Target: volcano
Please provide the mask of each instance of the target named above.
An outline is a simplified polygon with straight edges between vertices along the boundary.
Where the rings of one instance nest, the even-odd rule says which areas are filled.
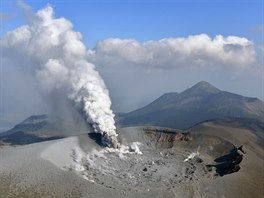
[[[1,178],[0,185],[1,196],[6,197],[14,195],[32,197],[50,196],[55,197],[65,196],[76,197],[133,197],[137,196],[152,197],[195,197],[199,196],[220,197],[240,197],[246,196],[261,197],[263,182],[263,165],[264,160],[263,133],[263,122],[239,119],[219,119],[201,123],[187,130],[183,130],[152,126],[145,126],[118,128],[119,141],[122,145],[120,149],[106,148],[101,145],[101,138],[99,133],[86,133],[60,139],[14,147],[6,146],[0,147],[1,160],[0,173]],[[242,185],[244,191],[239,191]]]
[[[51,121],[46,115],[32,116],[22,122],[9,131],[0,134],[1,143],[0,148],[0,197],[63,197],[152,197],[254,197],[262,197],[263,192],[264,132],[263,112],[261,106],[263,102],[257,99],[245,97],[222,91],[205,82],[201,82],[193,87],[179,94],[175,93],[166,94],[149,105],[141,109],[118,117],[119,125],[116,131],[120,148],[105,147],[101,133],[97,133],[85,125],[65,133],[59,128],[60,124]],[[125,127],[121,125],[130,125]]]
[[[201,81],[192,87],[180,93],[167,93],[163,95],[156,100],[146,106],[131,112],[127,113],[118,114],[117,121],[120,126],[152,125],[184,129],[191,127],[197,123],[209,120],[226,117],[237,118],[253,118],[263,120],[264,118],[264,102],[256,98],[246,97],[236,94],[220,90],[207,82]]]

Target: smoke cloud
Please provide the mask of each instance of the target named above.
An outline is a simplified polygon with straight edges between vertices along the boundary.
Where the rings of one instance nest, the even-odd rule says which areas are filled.
[[[73,24],[64,18],[54,18],[53,8],[48,6],[34,14],[32,14],[28,24],[18,28],[6,34],[1,41],[1,47],[3,50],[3,58],[13,62],[18,67],[23,66],[22,70],[32,75],[40,88],[42,94],[52,97],[52,95],[61,94],[71,101],[74,105],[83,115],[87,122],[91,124],[95,132],[101,133],[103,137],[103,143],[107,146],[117,146],[117,135],[115,131],[115,126],[114,115],[111,109],[111,101],[104,82],[97,71],[95,70],[95,66],[86,60],[87,51],[85,46],[82,42],[82,37],[80,33],[73,31]]]

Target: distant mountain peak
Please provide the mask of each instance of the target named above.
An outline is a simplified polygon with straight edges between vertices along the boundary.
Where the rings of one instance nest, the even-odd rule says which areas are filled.
[[[196,88],[197,89],[198,88],[199,89],[214,90],[220,91],[220,90],[209,83],[205,81],[201,81],[199,82],[192,87],[192,88]]]
[[[178,94],[176,93],[169,93],[165,94],[146,106],[118,117],[118,124],[122,126],[151,125],[185,129],[190,127],[198,123],[208,120],[223,118],[249,118],[263,120],[264,116],[264,109],[263,111],[264,102],[255,98],[246,97],[220,90],[209,83],[202,80],[190,88]]]
[[[41,122],[46,121],[48,117],[46,117],[48,116],[44,114],[42,115],[33,115],[29,117],[26,119],[21,123],[19,124],[32,124]]]
[[[215,87],[208,82],[206,81],[200,81],[193,86],[204,86],[209,87],[207,86],[213,87]]]
[[[213,93],[217,93],[221,91],[221,90],[218,89],[209,83],[205,81],[201,81],[199,82],[190,88],[184,91],[183,93],[188,94],[186,93],[191,94],[200,94],[209,93],[207,94]]]

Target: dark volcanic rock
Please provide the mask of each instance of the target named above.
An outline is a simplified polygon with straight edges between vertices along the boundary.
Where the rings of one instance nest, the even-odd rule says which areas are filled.
[[[210,169],[212,168],[210,167],[214,167],[216,168],[216,172],[219,176],[223,176],[227,174],[232,174],[230,173],[238,172],[240,169],[240,165],[238,165],[242,162],[243,158],[243,155],[238,152],[238,149],[240,149],[240,146],[239,148],[235,148],[232,150],[231,150],[229,154],[217,158],[216,157],[215,162],[219,163],[218,164],[214,165],[207,165],[207,168]]]

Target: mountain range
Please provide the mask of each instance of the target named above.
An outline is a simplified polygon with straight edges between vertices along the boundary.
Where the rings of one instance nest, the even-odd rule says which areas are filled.
[[[46,115],[32,115],[20,123],[16,125],[11,129],[4,132],[0,133],[0,145],[3,144],[10,144],[19,145],[33,143],[61,138],[64,136],[58,135],[59,129],[54,125],[48,121],[48,116]]]
[[[180,93],[176,93],[174,92],[165,94],[146,106],[134,111],[127,113],[122,113],[118,114],[116,119],[119,126],[151,125],[184,129],[189,128],[198,123],[213,119],[226,117],[237,118],[251,118],[263,120],[264,118],[264,102],[257,98],[247,97],[221,90],[217,88],[205,81],[201,81],[190,88]]]
[[[4,132],[0,133],[0,144],[9,144],[20,145],[38,142],[56,139],[62,138],[64,137],[77,135],[89,132],[91,129],[89,125],[82,119],[82,120],[79,119],[74,122],[72,120],[70,121],[61,116],[61,119],[53,118],[53,119],[46,115],[32,115],[20,123],[19,123],[9,130]]]
[[[205,81],[201,81],[192,87],[180,93],[166,93],[151,103],[144,107],[128,113],[119,113],[116,117],[116,122],[119,128],[129,126],[156,126],[192,130],[192,128],[209,121],[218,121],[223,125],[227,125],[230,123],[235,126],[243,127],[258,132],[264,130],[264,102],[256,98],[246,97],[232,93],[220,90]],[[84,120],[77,119],[79,122],[69,122],[63,118],[51,121],[47,115],[33,115],[18,124],[8,131],[0,133],[0,144],[11,144],[15,145],[22,144],[26,144],[54,139],[90,132],[91,130]],[[264,138],[262,133],[255,133],[259,137]]]

